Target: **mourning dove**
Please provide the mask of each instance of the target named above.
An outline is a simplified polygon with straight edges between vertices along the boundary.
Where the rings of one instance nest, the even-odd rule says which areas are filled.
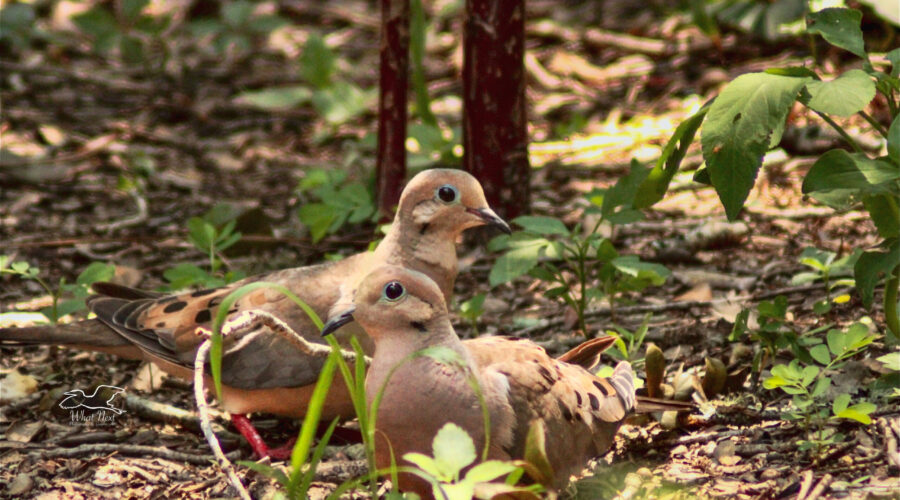
[[[383,394],[376,418],[376,460],[379,468],[389,467],[392,454],[398,461],[406,452],[430,453],[432,440],[440,428],[451,422],[466,430],[480,450],[485,440],[482,410],[474,390],[468,385],[466,371],[472,372],[480,387],[490,414],[489,459],[524,459],[527,432],[539,421],[545,434],[546,456],[553,472],[549,487],[560,488],[592,458],[608,450],[623,419],[635,410],[636,402],[631,365],[619,362],[610,378],[599,378],[575,362],[591,365],[598,351],[612,344],[612,338],[595,339],[554,360],[542,348],[529,340],[487,336],[462,342],[452,328],[443,294],[432,280],[417,271],[387,265],[374,271],[360,283],[352,304],[342,311],[338,307],[323,329],[324,336],[347,322],[356,321],[375,342],[375,352],[366,379],[366,394],[370,403],[383,386]],[[455,352],[462,365],[447,364],[428,356],[409,357],[421,350],[438,346]],[[432,498],[431,487],[415,475],[400,475],[400,489],[414,491],[425,498]]]
[[[437,283],[444,299],[450,298],[457,273],[456,240],[465,229],[488,224],[510,233],[509,226],[489,208],[478,180],[462,170],[434,169],[420,172],[405,187],[391,228],[374,251],[360,253],[336,262],[277,271],[252,277],[223,287],[171,295],[143,291],[106,283],[94,284],[97,294],[86,299],[89,307],[98,318],[72,324],[0,330],[0,345],[29,344],[58,344],[150,360],[171,374],[190,379],[195,352],[204,339],[194,334],[198,326],[208,327],[221,301],[232,291],[251,282],[265,281],[280,284],[294,292],[323,318],[342,294],[352,290],[369,271],[384,264],[400,265],[424,273]],[[308,401],[325,359],[309,356],[264,326],[224,339],[221,407],[233,414],[261,412],[297,417],[305,414]],[[249,309],[272,314],[311,342],[324,343],[307,315],[282,293],[263,287],[240,298],[229,311],[229,318]],[[354,416],[353,406],[343,384],[334,384],[323,410],[323,418]],[[342,332],[341,340],[354,333],[371,349],[371,344],[358,328]]]

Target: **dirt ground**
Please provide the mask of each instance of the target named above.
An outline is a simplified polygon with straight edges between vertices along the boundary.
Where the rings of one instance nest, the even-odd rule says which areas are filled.
[[[296,214],[309,199],[294,188],[316,167],[342,168],[363,181],[373,171],[374,155],[364,139],[376,128],[374,110],[340,126],[326,125],[309,106],[271,113],[248,107],[235,98],[241,91],[296,81],[296,50],[266,43],[239,57],[215,57],[186,41],[172,63],[159,70],[115,64],[92,53],[88,43],[15,49],[0,60],[3,142],[20,156],[0,159],[0,254],[29,262],[52,284],[65,277],[70,283],[92,261],[115,263],[121,282],[153,290],[166,284],[162,273],[176,263],[205,264],[207,258],[186,242],[186,220],[226,201],[241,209],[242,242],[227,253],[227,267],[247,273],[311,264],[331,255],[363,250],[375,234],[374,224],[350,225],[314,244]],[[665,285],[625,296],[614,318],[600,305],[588,315],[590,332],[636,328],[652,312],[647,340],[660,347],[668,360],[666,383],[683,371],[702,379],[707,358],[720,359],[729,372],[728,386],[699,411],[671,427],[649,419],[626,423],[608,455],[598,458],[565,495],[581,498],[900,498],[900,464],[896,460],[900,410],[897,399],[879,399],[870,426],[842,420],[827,424],[846,437],[818,453],[799,449],[798,441],[810,438],[802,423],[781,418],[790,398],[779,391],[764,390],[748,361],[758,344],[727,341],[737,310],[782,295],[787,297],[795,331],[844,327],[867,316],[883,332],[881,305],[866,311],[855,294],[823,316],[813,312],[813,304],[825,296],[822,284],[793,285],[790,278],[804,270],[797,257],[808,246],[841,253],[875,244],[879,238],[865,213],[854,211],[838,214],[801,196],[802,177],[816,157],[839,140],[826,133],[807,139],[820,125],[799,111],[790,121],[780,155],[770,156],[737,227],[722,237],[687,248],[683,238],[698,226],[716,232],[725,214],[712,189],[679,177],[665,199],[646,213],[645,220],[617,229],[616,248],[668,266],[674,273]],[[596,153],[559,145],[558,125],[583,117],[582,135],[603,135],[609,124],[656,116],[682,117],[691,94],[707,100],[735,74],[804,61],[806,43],[762,43],[745,33],[726,32],[716,48],[686,22],[632,9],[598,14],[595,2],[574,3],[558,10],[553,2],[529,1],[529,88],[535,214],[558,216],[571,225],[583,219],[583,193],[613,184],[642,147],[660,148],[666,134]],[[219,498],[233,495],[190,416],[176,420],[173,409],[195,410],[189,383],[166,377],[138,362],[101,354],[46,347],[1,349],[0,368],[8,388],[13,370],[35,384],[29,395],[0,405],[0,496],[20,498]],[[482,234],[461,242],[457,302],[488,292],[478,333],[530,337],[556,355],[579,341],[574,316],[561,303],[543,296],[546,286],[528,277],[490,289],[487,277],[495,255],[485,249]],[[377,84],[378,11],[370,2],[338,1],[318,8],[295,2],[283,8],[294,24],[286,39],[317,29],[337,37],[343,75],[366,89]],[[431,93],[440,97],[459,93],[459,14],[436,23],[425,66]],[[106,422],[73,422],[70,413],[52,409],[66,390],[103,384],[126,388],[125,412]],[[337,441],[329,448],[312,494],[322,497],[361,468],[361,445]],[[843,388],[863,398],[879,373],[875,358],[892,350],[881,337],[862,357],[835,374]],[[38,283],[0,274],[0,312],[40,309],[49,303]],[[622,39],[598,43],[595,28],[681,44],[677,53],[630,52]],[[297,434],[298,423],[260,414],[253,419],[270,444]],[[222,445],[232,459],[252,460],[249,448],[220,415]],[[240,466],[237,471],[255,497],[272,496],[276,483]],[[456,316],[457,331],[465,337],[476,334],[470,323]],[[685,168],[696,168],[701,160],[697,149],[687,156]],[[438,115],[457,127],[458,109]],[[830,65],[846,64],[836,55]],[[774,361],[788,362],[787,351]]]

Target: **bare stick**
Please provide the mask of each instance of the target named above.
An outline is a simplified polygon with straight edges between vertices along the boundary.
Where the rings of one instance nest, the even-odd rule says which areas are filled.
[[[231,463],[224,454],[212,429],[208,405],[206,398],[204,386],[205,371],[205,361],[211,346],[211,341],[208,337],[200,346],[196,354],[194,366],[194,393],[200,419],[200,426],[207,441],[218,463],[227,476],[232,486],[237,492],[239,497],[243,500],[251,500],[250,496],[238,477]],[[209,331],[199,326],[196,334],[209,336]]]
[[[274,333],[286,339],[310,356],[324,358],[330,354],[332,349],[329,345],[310,342],[277,317],[267,312],[259,310],[246,310],[230,318],[222,327],[222,336],[233,335],[237,332],[250,330],[259,325],[265,326]],[[356,362],[356,353],[341,348],[341,354],[345,361]],[[366,357],[365,362],[368,366],[371,362],[371,358]]]

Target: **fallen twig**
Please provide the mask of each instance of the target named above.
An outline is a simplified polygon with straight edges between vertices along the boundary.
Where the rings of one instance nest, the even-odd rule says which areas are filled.
[[[208,405],[206,398],[204,386],[205,370],[205,361],[212,344],[211,339],[207,338],[200,346],[196,354],[194,368],[194,393],[199,414],[199,421],[201,429],[208,443],[219,466],[226,474],[232,486],[237,492],[239,497],[245,500],[251,500],[250,496],[238,477],[230,461],[223,452],[216,436],[212,429]],[[198,334],[205,334],[209,332],[201,327],[197,329]]]

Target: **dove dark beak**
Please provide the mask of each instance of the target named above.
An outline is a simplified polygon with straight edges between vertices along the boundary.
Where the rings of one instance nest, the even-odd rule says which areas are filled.
[[[324,325],[320,334],[324,337],[332,333],[344,325],[353,321],[354,321],[353,314],[355,307],[347,309],[328,319],[328,320]]]
[[[512,233],[510,226],[491,209],[487,208],[478,209],[468,208],[467,211],[481,218],[487,225],[491,225],[496,227],[508,235]]]

